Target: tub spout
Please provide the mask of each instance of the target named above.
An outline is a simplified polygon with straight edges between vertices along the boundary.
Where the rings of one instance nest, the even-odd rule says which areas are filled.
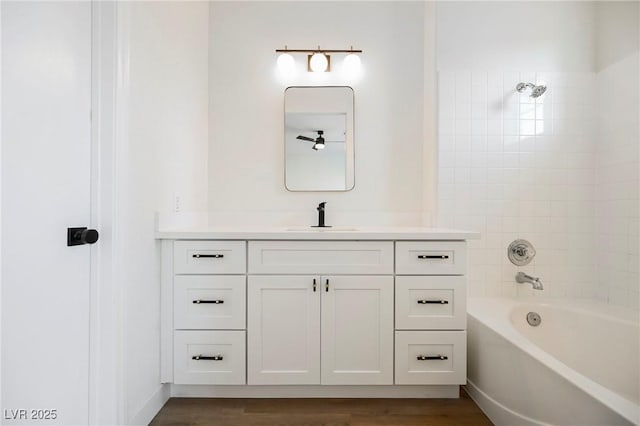
[[[523,272],[518,272],[515,278],[518,283],[528,283],[532,284],[534,290],[543,290],[543,285],[539,278],[528,275]]]

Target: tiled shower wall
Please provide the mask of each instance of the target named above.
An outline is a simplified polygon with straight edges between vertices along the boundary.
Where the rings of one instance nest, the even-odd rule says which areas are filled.
[[[504,296],[531,295],[549,297],[595,297],[597,292],[597,275],[593,260],[595,255],[595,200],[595,106],[595,73],[493,72],[454,72],[440,71],[439,76],[439,127],[438,226],[473,229],[482,233],[481,239],[469,243],[469,295],[474,296]],[[538,254],[530,265],[518,269],[509,262],[506,254],[509,243],[518,238],[530,240]],[[550,87],[543,96],[535,100],[514,90],[519,81],[544,82]],[[520,270],[539,276],[544,284],[545,292],[534,292],[529,285],[517,284],[513,277]]]

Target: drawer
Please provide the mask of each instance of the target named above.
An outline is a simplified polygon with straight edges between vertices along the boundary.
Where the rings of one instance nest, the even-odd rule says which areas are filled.
[[[364,241],[250,241],[248,250],[249,266],[249,273],[256,274],[269,274],[273,273],[284,274],[393,274],[393,242]]]
[[[397,331],[395,342],[395,384],[422,384],[429,385],[466,384],[466,331]]]
[[[174,331],[174,384],[221,384],[238,385],[246,383],[246,343],[244,331]]]
[[[244,274],[246,271],[246,243],[243,241],[176,241],[174,244],[174,272],[177,274]]]
[[[410,330],[430,329],[441,330],[466,330],[466,277],[462,276],[397,276],[395,283],[395,329]]]
[[[464,275],[466,270],[466,242],[462,241],[426,241],[422,242],[397,242],[395,251],[396,255],[396,274],[441,275]]]
[[[179,329],[245,329],[246,295],[246,279],[245,275],[239,276],[179,275],[174,278],[174,328]]]

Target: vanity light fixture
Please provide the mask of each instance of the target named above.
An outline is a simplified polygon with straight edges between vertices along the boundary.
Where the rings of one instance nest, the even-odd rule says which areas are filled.
[[[346,56],[343,61],[343,68],[344,66],[346,72],[350,73],[354,73],[358,71],[360,67],[361,63],[360,57],[358,55],[351,53]]]
[[[330,71],[330,56],[323,53],[319,52],[312,55],[308,55],[308,69],[314,72],[325,72]]]
[[[295,60],[289,53],[284,53],[278,56],[277,63],[278,67],[282,72],[286,74],[290,74],[294,70],[295,66]]]
[[[344,58],[343,66],[350,69],[359,68],[360,64],[360,59],[358,55],[363,50],[351,48],[347,50],[335,49],[322,49],[319,45],[317,49],[288,49],[286,45],[284,49],[276,49],[276,53],[280,54],[277,61],[279,69],[285,72],[290,70],[295,66],[291,53],[302,53],[307,54],[307,72],[331,72],[331,54],[335,53],[339,54],[343,53],[348,55]]]

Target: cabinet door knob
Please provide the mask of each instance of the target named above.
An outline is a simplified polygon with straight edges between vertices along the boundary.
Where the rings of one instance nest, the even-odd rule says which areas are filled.
[[[317,284],[316,279],[313,279],[313,292],[316,292],[317,288]]]
[[[325,284],[325,291],[328,292],[329,292],[329,279],[326,279]]]
[[[224,302],[224,300],[203,300],[199,299],[197,300],[193,300],[192,304],[223,304]]]

